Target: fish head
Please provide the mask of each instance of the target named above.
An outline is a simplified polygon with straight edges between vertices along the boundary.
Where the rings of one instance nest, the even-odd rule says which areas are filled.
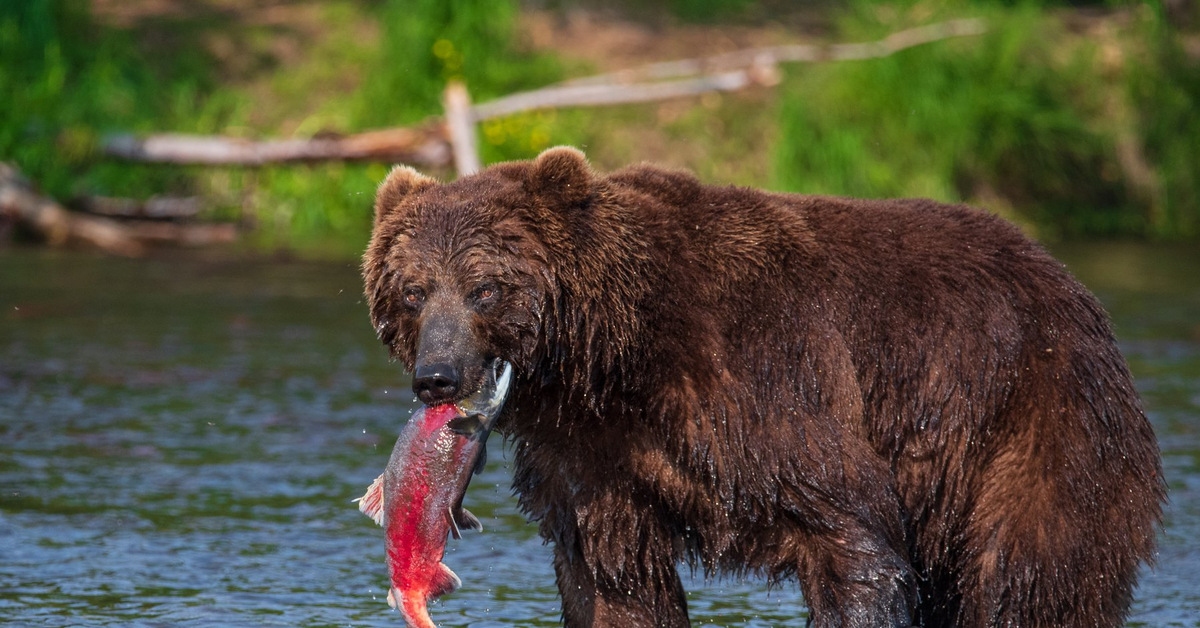
[[[448,423],[451,430],[462,435],[470,436],[481,434],[484,439],[493,426],[502,409],[512,382],[513,365],[497,357],[486,373],[482,387],[475,393],[457,404],[458,408],[462,414]]]

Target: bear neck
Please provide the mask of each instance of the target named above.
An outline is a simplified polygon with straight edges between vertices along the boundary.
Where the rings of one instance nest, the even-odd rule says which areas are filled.
[[[654,243],[644,224],[619,204],[602,200],[572,213],[555,228],[560,229],[551,274],[557,278],[557,289],[553,291],[543,336],[547,340],[546,358],[543,362],[543,381],[558,380],[558,405],[569,414],[583,413],[590,417],[610,413],[615,405],[631,400],[638,381],[629,375],[640,371],[638,363],[643,360],[645,321],[640,310],[659,285],[661,273],[655,272],[650,253]]]

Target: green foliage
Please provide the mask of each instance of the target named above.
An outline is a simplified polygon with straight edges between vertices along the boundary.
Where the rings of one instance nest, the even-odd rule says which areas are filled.
[[[982,36],[921,46],[881,59],[797,69],[786,84],[775,156],[775,183],[784,189],[868,197],[919,196],[981,204],[1035,227],[1043,237],[1139,235],[1186,237],[1196,235],[1198,214],[1196,168],[1200,129],[1194,115],[1200,79],[1179,50],[1177,39],[1158,33],[1135,33],[1130,39],[1149,47],[1150,62],[1127,58],[1124,79],[1102,65],[1094,45],[1073,40],[1055,16],[1026,3],[1015,9],[981,9],[990,30]],[[881,11],[876,3],[863,3],[845,25],[849,39],[867,40],[903,26],[904,11]],[[1122,96],[1122,79],[1132,81],[1132,104]],[[1152,161],[1149,169],[1136,166],[1143,151]],[[927,15],[931,4],[917,2],[911,6]],[[1132,115],[1117,115],[1124,110],[1140,112],[1137,130]],[[1140,169],[1160,179],[1147,182]]]
[[[779,143],[776,164],[777,182],[787,189],[871,197],[922,196],[951,201],[1003,199],[1020,208],[1024,219],[1062,233],[1117,233],[1139,229],[1138,219],[1121,212],[1129,198],[1116,173],[1111,140],[1089,126],[1093,70],[1089,54],[1055,63],[1051,42],[1061,41],[1054,22],[1029,9],[989,14],[988,32],[980,37],[922,46],[886,58],[808,69],[789,83],[781,123],[783,140]]]
[[[85,193],[125,194],[146,197],[145,191],[185,185],[188,178],[184,169],[139,167],[94,161],[94,150],[101,134],[118,130],[152,130],[156,126],[198,131],[215,128],[230,108],[229,101],[202,98],[208,88],[207,77],[191,74],[185,78],[156,75],[139,59],[129,41],[109,31],[95,28],[88,17],[86,3],[79,0],[49,0],[34,2],[0,2],[0,92],[6,95],[0,99],[0,158],[13,160],[54,197],[66,198]]]
[[[395,126],[440,113],[442,91],[448,79],[462,80],[468,85],[473,99],[481,101],[552,82],[562,74],[553,57],[520,52],[513,43],[517,4],[510,0],[388,0],[378,14],[384,33],[376,57],[364,74],[366,79],[355,99],[354,122],[364,127]]]
[[[1200,64],[1188,58],[1176,37],[1161,15],[1156,15],[1145,28],[1144,39],[1149,43],[1146,62],[1139,60],[1128,72],[1128,83],[1135,110],[1138,114],[1137,125],[1142,138],[1142,147],[1157,175],[1149,202],[1149,227],[1151,235],[1195,237],[1200,234],[1200,118],[1196,113],[1200,108]]]
[[[658,104],[530,112],[479,125],[484,163],[529,157],[548,146],[567,143],[583,146],[601,170],[648,158],[692,168],[708,180],[861,196],[922,196],[978,203],[1035,226],[1042,235],[1138,235],[1175,238],[1200,236],[1200,116],[1200,70],[1181,48],[1179,35],[1148,7],[1119,9],[1124,30],[1106,41],[1078,35],[1062,25],[1062,3],[979,0],[964,5],[937,0],[855,2],[831,39],[868,42],[903,28],[964,15],[985,17],[990,31],[985,35],[928,44],[881,59],[792,66],[781,88]],[[158,194],[199,194],[215,207],[208,217],[248,221],[256,247],[288,248],[318,255],[357,256],[370,232],[372,194],[388,165],[335,163],[255,169],[179,167],[122,163],[95,154],[105,132],[183,132],[264,137],[306,136],[325,131],[348,133],[414,123],[441,113],[441,95],[447,80],[462,79],[477,102],[555,82],[566,74],[563,60],[523,50],[515,35],[517,0],[333,0],[316,5],[320,37],[297,37],[303,52],[283,61],[268,48],[275,34],[197,5],[154,23],[172,51],[164,55],[133,31],[102,27],[89,16],[86,0],[0,1],[0,159],[13,160],[50,195],[63,200],[85,193],[143,198]],[[687,20],[771,14],[778,4],[767,0],[671,0],[672,11]],[[220,60],[207,50],[214,34],[242,45]],[[1115,70],[1110,60],[1113,47],[1121,52]]]
[[[407,125],[442,113],[441,94],[448,80],[462,80],[468,85],[473,99],[479,101],[552,82],[562,75],[557,62],[551,57],[521,52],[513,41],[516,4],[509,0],[390,0],[378,8],[377,20],[382,30],[379,44],[365,53],[358,71],[361,80],[355,93],[332,103],[326,117],[345,121],[348,131]],[[304,168],[268,168],[257,175],[255,201],[250,204],[258,215],[259,244],[268,247],[289,246],[323,249],[333,253],[360,252],[370,231],[373,189],[388,171],[384,165],[329,164]],[[549,137],[537,114],[502,121],[507,130],[502,141],[483,143],[483,156],[487,162],[528,156],[549,145]]]
[[[143,198],[158,194],[202,194],[214,207],[211,217],[243,220],[254,226],[252,242],[260,248],[295,248],[340,256],[360,252],[370,229],[373,188],[388,170],[384,164],[326,164],[270,167],[254,170],[128,164],[97,156],[98,140],[108,132],[181,132],[266,137],[327,131],[350,132],[409,124],[441,113],[441,94],[447,79],[464,79],[477,101],[555,81],[563,73],[554,57],[523,53],[514,42],[515,2],[484,0],[391,0],[370,8],[347,2],[327,2],[320,9],[329,31],[307,60],[270,80],[271,101],[261,101],[262,91],[250,92],[210,72],[221,65],[206,56],[199,44],[205,32],[231,33],[232,26],[198,8],[195,15],[176,15],[155,26],[188,43],[164,62],[125,31],[102,27],[91,18],[85,0],[0,1],[0,92],[10,96],[0,100],[0,158],[13,160],[52,197],[66,200],[85,193]],[[487,161],[526,157],[549,145],[546,116],[534,114],[503,121],[505,133],[484,146]],[[270,70],[274,60],[253,42],[265,34],[246,26],[235,35],[246,47],[251,69]],[[380,24],[379,38],[355,39],[357,19]]]

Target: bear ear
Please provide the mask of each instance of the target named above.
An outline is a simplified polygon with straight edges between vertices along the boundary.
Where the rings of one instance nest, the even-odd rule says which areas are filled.
[[[408,166],[399,165],[393,168],[377,189],[375,204],[375,225],[379,224],[383,218],[389,214],[410,195],[421,190],[437,184],[437,180],[422,174]]]
[[[591,197],[593,173],[584,154],[574,147],[560,146],[544,150],[533,162],[525,183],[526,190],[533,195],[551,203],[563,206],[580,206]]]

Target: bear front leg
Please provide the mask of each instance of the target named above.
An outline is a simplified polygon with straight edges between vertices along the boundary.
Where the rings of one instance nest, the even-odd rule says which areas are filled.
[[[666,567],[653,585],[627,583],[623,585],[602,574],[593,574],[582,560],[569,558],[556,546],[554,564],[561,596],[564,624],[565,628],[598,628],[611,627],[650,628],[686,628],[690,625],[687,612],[685,594],[674,565]]]
[[[907,628],[913,624],[912,615],[917,599],[914,573],[909,563],[876,532],[864,526],[847,525],[841,529],[809,538],[799,566],[801,586],[809,611],[809,625],[813,628],[866,628],[870,627]]]
[[[574,509],[571,524],[558,526],[549,536],[554,542],[554,565],[562,601],[565,628],[593,628],[616,627],[641,628],[687,628],[689,624],[685,593],[676,566],[678,558],[665,528],[628,499],[606,494]]]

